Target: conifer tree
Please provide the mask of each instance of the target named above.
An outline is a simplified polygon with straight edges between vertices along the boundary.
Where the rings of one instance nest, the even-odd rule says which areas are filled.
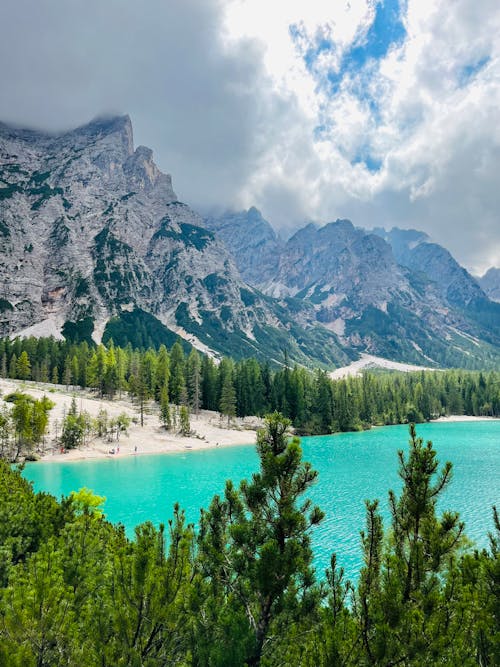
[[[203,405],[205,409],[214,411],[218,410],[217,383],[217,369],[212,359],[204,355],[202,363],[202,393]]]
[[[116,387],[118,391],[119,398],[121,398],[122,392],[126,387],[125,377],[126,371],[127,358],[126,353],[122,348],[116,348]]]
[[[162,344],[158,351],[157,359],[156,382],[155,394],[158,399],[160,392],[163,387],[168,389],[170,378],[170,358],[166,347]]]
[[[10,359],[9,365],[9,369],[8,374],[9,378],[16,378],[17,376],[17,354],[13,353]]]
[[[170,368],[169,391],[169,395],[172,401],[178,406],[181,402],[181,398],[186,385],[185,378],[185,358],[183,349],[179,341],[176,341],[172,347],[170,353]]]
[[[201,362],[199,353],[193,348],[187,359],[187,386],[189,403],[193,410],[194,414],[198,414],[200,409],[202,400],[201,391]]]
[[[68,354],[65,359],[64,367],[63,372],[63,382],[66,386],[66,390],[68,390],[70,384],[72,379],[71,360]]]
[[[31,376],[31,364],[26,350],[23,350],[16,363],[16,374],[18,378],[22,380],[28,380]]]
[[[210,654],[203,656],[202,664],[243,664],[254,667],[266,656],[268,664],[276,664],[268,658],[275,651],[287,652],[287,647],[280,641],[279,628],[291,629],[294,625],[304,622],[318,600],[318,590],[315,586],[309,530],[323,519],[323,512],[302,497],[316,480],[317,474],[308,463],[303,462],[298,438],[289,439],[288,432],[291,423],[277,412],[266,418],[266,427],[258,432],[257,449],[260,460],[260,471],[252,476],[252,481],[243,481],[238,492],[231,482],[227,482],[224,500],[215,496],[208,512],[202,513],[199,541],[199,566],[201,574],[209,581],[212,594],[202,612],[213,616],[212,647],[199,647]],[[282,664],[290,664],[283,658]]]
[[[191,429],[189,417],[189,411],[186,405],[181,405],[179,412],[179,429],[182,436],[187,436],[191,433]]]
[[[80,367],[77,355],[72,355],[70,364],[71,380],[71,384],[77,386],[80,382]]]
[[[410,429],[410,449],[407,459],[401,450],[398,454],[400,464],[399,471],[403,486],[399,499],[391,490],[389,497],[392,519],[392,539],[384,545],[382,539],[381,521],[377,511],[377,503],[367,503],[367,531],[362,536],[365,563],[358,591],[358,613],[363,636],[364,659],[370,664],[437,664],[451,649],[454,635],[458,632],[460,623],[452,612],[460,590],[452,582],[456,576],[456,556],[460,548],[463,526],[455,512],[444,512],[441,518],[436,517],[436,501],[451,479],[451,466],[448,462],[438,473],[438,462],[431,441],[424,445],[411,424]],[[447,636],[441,633],[442,624],[448,625]]]
[[[167,385],[164,385],[160,392],[160,421],[166,430],[170,430],[172,426],[172,422],[169,401],[168,390]]]
[[[231,419],[235,417],[236,413],[236,394],[231,373],[227,372],[224,377],[221,392],[221,396],[219,406],[221,416],[227,416],[229,426]]]
[[[109,348],[107,351],[103,387],[104,393],[111,398],[113,398],[118,388],[119,382],[117,368],[117,364],[114,345],[113,345],[111,340]]]
[[[130,391],[137,400],[139,405],[141,427],[144,425],[144,414],[147,401],[151,398],[154,385],[154,379],[152,384],[151,366],[144,354],[140,360],[137,374],[130,377],[129,381]]]

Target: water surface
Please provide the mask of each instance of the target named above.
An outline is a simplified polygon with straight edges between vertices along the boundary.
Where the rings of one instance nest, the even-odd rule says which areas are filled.
[[[188,520],[196,523],[201,507],[207,507],[214,494],[223,492],[225,480],[230,478],[236,483],[257,469],[258,459],[253,446],[235,446],[231,447],[163,455],[142,455],[113,459],[79,461],[64,463],[33,463],[26,466],[24,475],[34,482],[35,490],[45,490],[59,497],[85,486],[106,497],[105,512],[110,521],[123,523],[131,536],[136,524],[149,520],[157,524],[168,521],[175,501],[185,509]],[[310,495],[326,514],[323,523],[315,529],[313,541],[317,567],[321,572],[328,566],[332,550],[337,552],[338,560],[350,578],[356,578],[361,564],[359,531],[364,527],[364,500],[379,498],[387,526],[389,518],[387,492],[391,488],[398,492],[401,484],[397,474],[397,449],[407,449],[408,426],[394,426],[373,429],[366,432],[302,438],[304,457],[319,471],[319,478]],[[492,505],[500,506],[500,421],[437,423],[418,425],[417,430],[421,437],[432,440],[441,462],[448,460],[453,463],[453,478],[438,507],[459,511],[466,524],[466,534],[482,547],[488,545],[487,532],[492,529]]]

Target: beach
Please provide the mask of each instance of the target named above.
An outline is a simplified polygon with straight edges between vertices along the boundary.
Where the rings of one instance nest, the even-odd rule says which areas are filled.
[[[21,391],[38,399],[45,395],[56,404],[49,414],[49,427],[44,444],[39,446],[37,453],[41,461],[64,461],[160,453],[174,453],[234,445],[255,444],[256,438],[256,430],[262,425],[262,421],[256,417],[234,418],[228,428],[227,417],[221,420],[219,412],[203,410],[198,414],[190,414],[191,435],[186,437],[174,431],[166,431],[159,422],[158,405],[151,401],[147,404],[144,416],[144,426],[140,426],[138,406],[134,404],[124,395],[113,400],[100,399],[87,390],[62,386],[19,381],[1,378],[0,389],[3,397],[14,391]],[[70,408],[74,396],[78,411],[85,411],[95,418],[101,410],[105,410],[111,419],[124,412],[132,421],[126,433],[122,433],[119,440],[95,437],[85,446],[61,452],[56,440],[61,431],[63,420]]]

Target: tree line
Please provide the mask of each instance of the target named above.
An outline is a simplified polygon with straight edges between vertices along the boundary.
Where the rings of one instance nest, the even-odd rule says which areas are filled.
[[[96,667],[177,665],[181,667],[367,666],[500,665],[499,605],[500,557],[500,523],[495,510],[489,548],[480,551],[470,546],[457,513],[448,510],[438,516],[435,505],[451,478],[451,463],[439,467],[434,446],[419,439],[412,424],[408,452],[399,452],[400,494],[390,492],[391,524],[384,527],[376,500],[366,501],[366,525],[359,538],[364,563],[356,583],[347,581],[334,553],[327,573],[314,572],[311,533],[323,520],[323,512],[306,497],[318,474],[303,459],[298,438],[289,436],[290,421],[274,412],[256,438],[260,469],[238,485],[228,481],[222,495],[217,495],[201,514],[198,530],[186,523],[182,510],[176,505],[169,523],[155,527],[149,521],[136,527],[133,540],[126,537],[123,527],[105,521],[101,499],[84,488],[59,502],[46,493],[36,493],[18,470],[0,461],[0,662],[8,667]]]
[[[49,339],[0,339],[0,376],[44,382],[62,383],[68,387],[92,388],[99,396],[112,398],[127,391],[138,403],[142,423],[145,407],[150,399],[159,402],[165,426],[169,424],[168,405],[172,403],[196,413],[201,409],[220,411],[230,421],[233,416],[263,415],[276,410],[290,419],[299,434],[319,434],[368,428],[372,425],[420,422],[448,414],[464,414],[482,416],[500,416],[500,373],[456,370],[415,372],[405,374],[367,372],[361,377],[332,380],[325,370],[312,371],[300,366],[289,367],[285,356],[282,366],[277,369],[251,358],[237,362],[225,357],[219,363],[193,349],[187,355],[179,341],[168,350],[163,344],[157,351],[115,347],[112,343],[91,347],[85,342],[77,344]]]

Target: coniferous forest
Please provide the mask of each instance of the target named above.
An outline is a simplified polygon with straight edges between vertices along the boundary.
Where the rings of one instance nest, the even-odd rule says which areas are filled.
[[[102,514],[102,500],[84,488],[59,502],[46,493],[35,493],[19,471],[0,461],[0,665],[21,667],[84,666],[95,667],[180,665],[226,667],[244,666],[429,665],[496,665],[500,663],[499,600],[500,564],[500,522],[493,510],[489,549],[478,551],[469,545],[458,515],[452,511],[436,514],[436,502],[450,480],[451,464],[439,465],[432,443],[424,444],[411,424],[409,450],[399,453],[400,494],[389,493],[392,521],[384,527],[376,500],[366,500],[366,523],[359,538],[364,563],[356,584],[346,581],[333,553],[327,573],[313,572],[310,532],[323,521],[323,512],[307,499],[309,487],[316,481],[316,473],[302,458],[299,440],[288,436],[290,422],[277,412],[268,416],[256,442],[261,466],[251,479],[235,484],[229,480],[224,491],[201,514],[198,529],[186,524],[182,510],[176,506],[167,525],[137,525],[133,539],[128,539],[122,526],[111,525]]]
[[[143,350],[115,347],[111,340],[107,346],[89,346],[86,341],[77,344],[51,339],[0,339],[0,377],[4,377],[65,385],[68,389],[89,388],[98,396],[112,399],[127,393],[137,404],[141,422],[148,402],[158,402],[161,420],[167,429],[170,424],[169,404],[180,406],[180,417],[189,432],[189,413],[205,409],[218,411],[230,421],[232,417],[261,416],[277,410],[290,420],[298,436],[367,429],[371,426],[421,422],[444,415],[500,416],[500,373],[456,370],[425,371],[402,374],[391,372],[369,372],[360,377],[332,380],[325,370],[312,371],[300,366],[289,367],[285,354],[282,364],[274,367],[251,358],[237,361],[225,357],[218,362],[176,341],[168,351],[166,347]],[[50,399],[35,401],[22,394],[9,397],[13,405],[0,413],[0,455],[15,461],[23,453],[30,453],[43,438],[51,405]],[[64,446],[70,448],[80,445],[86,428],[85,416],[72,412],[66,425]],[[117,431],[127,427],[125,419],[114,425]]]

